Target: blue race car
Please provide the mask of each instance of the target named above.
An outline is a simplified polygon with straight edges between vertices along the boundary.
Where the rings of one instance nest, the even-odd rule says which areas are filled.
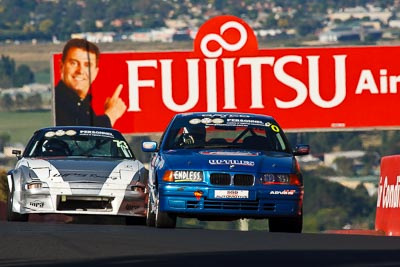
[[[234,220],[243,218],[262,219],[268,218],[269,230],[273,232],[301,232],[303,221],[303,178],[295,156],[309,154],[309,145],[298,145],[292,150],[281,128],[271,116],[242,113],[205,112],[199,113],[178,114],[172,119],[162,136],[160,143],[149,141],[142,143],[142,150],[146,152],[154,152],[150,164],[147,188],[149,195],[146,219],[147,225],[162,228],[175,228],[177,216],[195,218],[201,220]]]

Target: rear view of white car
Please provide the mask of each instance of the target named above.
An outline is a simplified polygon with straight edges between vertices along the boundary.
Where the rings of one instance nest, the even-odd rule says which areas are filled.
[[[17,150],[12,152],[19,158],[15,168],[9,171],[7,176],[9,191],[7,207],[7,221],[27,221],[30,214],[102,215],[113,215],[126,217],[127,224],[135,223],[145,217],[145,186],[147,182],[148,173],[143,164],[135,158],[127,142],[121,133],[113,129],[106,128],[73,126],[63,127],[59,126],[40,129],[35,132],[23,152]]]

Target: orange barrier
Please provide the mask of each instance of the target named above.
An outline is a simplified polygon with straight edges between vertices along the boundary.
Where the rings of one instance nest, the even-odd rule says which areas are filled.
[[[375,226],[375,230],[379,232],[384,232],[388,236],[400,236],[400,155],[393,155],[391,156],[386,156],[381,159],[380,171],[381,173],[378,188],[377,206],[376,211]]]

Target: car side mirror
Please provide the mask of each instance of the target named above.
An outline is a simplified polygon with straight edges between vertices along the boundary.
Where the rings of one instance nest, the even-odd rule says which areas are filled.
[[[22,154],[22,151],[20,150],[12,150],[12,154],[16,155],[17,158],[20,159]]]
[[[310,147],[309,145],[301,144],[297,144],[293,152],[294,155],[297,156],[308,155],[310,152]]]
[[[142,151],[145,152],[156,152],[157,150],[157,142],[153,141],[146,141],[142,142]]]

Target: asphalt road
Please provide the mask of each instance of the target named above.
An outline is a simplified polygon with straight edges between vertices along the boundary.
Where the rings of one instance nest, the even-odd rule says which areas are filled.
[[[25,223],[0,221],[0,266],[75,266],[191,266],[302,266],[400,266],[400,237],[330,234],[312,234],[308,233],[298,234],[271,233],[262,231],[251,231],[247,232],[226,230],[183,229],[157,229],[144,226],[128,226],[120,224],[84,224],[52,222],[29,222]]]

